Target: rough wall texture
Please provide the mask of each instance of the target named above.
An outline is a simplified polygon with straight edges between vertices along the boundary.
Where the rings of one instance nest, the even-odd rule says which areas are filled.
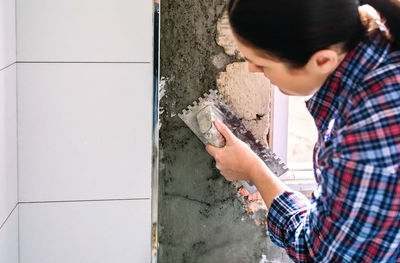
[[[227,65],[239,61],[235,54],[227,55],[224,48],[218,45],[216,40],[218,19],[221,18],[224,10],[225,0],[161,0],[161,51],[160,74],[162,78],[162,85],[160,105],[161,114],[160,143],[159,195],[158,220],[158,263],[173,263],[186,262],[190,263],[251,262],[289,262],[284,251],[273,245],[266,233],[265,222],[265,210],[254,211],[245,206],[245,200],[239,196],[236,186],[224,180],[215,168],[215,163],[204,149],[204,145],[198,140],[177,116],[180,111],[208,90],[216,87],[221,72],[227,71]]]

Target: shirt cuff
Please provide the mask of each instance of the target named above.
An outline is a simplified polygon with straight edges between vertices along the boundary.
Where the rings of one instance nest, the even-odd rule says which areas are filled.
[[[287,245],[285,241],[286,231],[288,228],[292,228],[301,223],[304,214],[308,211],[308,207],[310,202],[304,195],[299,192],[291,191],[293,192],[285,191],[279,195],[274,199],[268,212],[267,221],[268,219],[268,229],[270,236],[272,242],[281,247],[286,247]]]

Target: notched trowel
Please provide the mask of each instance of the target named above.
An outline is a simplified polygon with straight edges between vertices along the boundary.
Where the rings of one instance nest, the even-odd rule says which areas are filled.
[[[211,144],[217,147],[221,147],[225,146],[225,139],[219,132],[214,125],[215,119],[220,119],[233,133],[237,137],[249,145],[250,148],[262,159],[272,172],[278,176],[282,175],[288,171],[287,166],[264,144],[257,140],[251,132],[245,127],[240,118],[238,118],[228,105],[221,94],[219,94],[217,90],[210,90],[209,93],[206,93],[201,97],[186,108],[182,112],[179,116],[199,139],[205,144]],[[239,181],[246,189],[250,194],[257,192],[257,188],[249,182],[245,181]]]

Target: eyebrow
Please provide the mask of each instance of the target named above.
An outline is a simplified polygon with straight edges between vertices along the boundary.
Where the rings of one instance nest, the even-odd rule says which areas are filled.
[[[275,57],[272,56],[264,52],[265,53],[260,53],[260,56],[266,59],[270,60],[274,62],[280,62],[280,60]],[[246,57],[244,57],[247,61],[252,63],[255,64],[254,62]]]
[[[261,67],[266,68],[266,66],[261,65],[254,62],[246,57],[244,57],[246,61],[247,61],[253,64],[258,67]]]
[[[246,61],[250,62],[251,63],[256,65],[256,63],[255,63],[251,60],[246,57],[244,57]]]

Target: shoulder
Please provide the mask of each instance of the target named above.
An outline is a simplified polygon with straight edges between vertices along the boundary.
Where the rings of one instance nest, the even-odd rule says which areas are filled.
[[[387,55],[384,61],[372,71],[365,75],[360,84],[355,87],[351,92],[351,100],[348,100],[350,112],[349,119],[350,123],[354,123],[371,116],[375,114],[380,114],[382,118],[388,115],[384,112],[397,115],[398,120],[400,123],[400,112],[397,112],[397,109],[400,109],[400,51],[394,51]]]
[[[371,164],[382,166],[397,166],[400,162],[400,52],[395,56],[391,57],[368,74],[364,78],[359,85],[355,86],[351,92],[350,99],[346,102],[348,111],[345,124],[340,131],[342,144],[341,152],[347,154],[349,157],[366,161]]]
[[[384,60],[375,69],[365,76],[363,83],[363,87],[375,87],[372,91],[377,90],[384,89],[385,92],[390,87],[399,89],[398,88],[400,84],[400,50],[396,50],[388,53]]]

